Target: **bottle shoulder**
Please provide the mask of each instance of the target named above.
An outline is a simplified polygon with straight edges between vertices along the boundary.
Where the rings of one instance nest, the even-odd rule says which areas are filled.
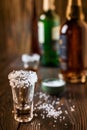
[[[87,29],[87,23],[83,20],[77,20],[71,19],[73,20],[66,20],[65,22],[61,27],[60,32],[63,33],[69,32],[71,30],[79,30],[80,31],[82,29]]]
[[[43,20],[41,21],[48,20],[52,20],[56,19],[56,20],[60,21],[60,17],[59,16],[55,11],[49,10],[47,11],[43,11],[43,13],[39,16],[39,20]]]

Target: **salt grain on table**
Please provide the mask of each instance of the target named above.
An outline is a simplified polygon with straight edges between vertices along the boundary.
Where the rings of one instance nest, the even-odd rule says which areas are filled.
[[[49,118],[53,118],[54,119],[54,123],[58,122],[57,121],[58,118],[60,121],[60,122],[66,119],[66,117],[68,114],[68,112],[66,108],[65,111],[61,108],[64,106],[63,102],[61,102],[61,99],[54,96],[54,97],[42,92],[38,92],[34,95],[38,97],[38,100],[36,104],[35,105],[34,109],[35,113],[35,116],[37,116],[38,111],[41,111],[40,117],[41,115],[42,119],[45,119],[45,117]],[[74,105],[70,107],[70,110],[73,111],[75,110],[75,105]],[[66,126],[66,123],[65,124]]]
[[[37,96],[38,94],[39,100],[35,105],[34,111],[35,110],[43,110],[42,114],[41,112],[41,116],[44,120],[45,116],[49,118],[51,118],[51,117],[55,119],[57,119],[62,113],[61,107],[60,107],[57,109],[56,110],[54,106],[60,103],[60,99],[58,98],[57,98],[51,102],[49,103],[48,104],[48,99],[52,98],[51,97],[51,96],[41,92],[38,93],[34,96]],[[41,100],[42,99],[46,102],[42,102]]]

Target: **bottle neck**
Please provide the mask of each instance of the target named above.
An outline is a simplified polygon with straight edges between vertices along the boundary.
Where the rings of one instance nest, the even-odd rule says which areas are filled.
[[[43,10],[46,11],[51,10],[55,10],[54,0],[43,0]]]
[[[35,0],[32,0],[32,13],[33,17],[32,15],[33,18],[37,16],[36,7],[36,5]]]
[[[68,4],[67,8],[66,17],[68,20],[73,19],[78,19],[83,20],[84,19],[84,15],[82,9],[82,5],[81,0],[68,0]]]

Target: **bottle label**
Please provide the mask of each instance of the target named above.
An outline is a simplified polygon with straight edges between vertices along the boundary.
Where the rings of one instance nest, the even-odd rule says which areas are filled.
[[[61,58],[65,60],[67,59],[67,37],[65,35],[61,35],[60,37],[59,44],[59,53]]]
[[[56,26],[52,28],[52,40],[59,40],[59,36],[60,26]]]
[[[38,39],[40,44],[43,44],[44,42],[44,24],[42,22],[38,22]]]
[[[62,70],[66,70],[67,68],[67,62],[66,64],[67,56],[67,37],[64,35],[60,35],[59,46],[59,50],[60,60],[61,58],[60,66]]]

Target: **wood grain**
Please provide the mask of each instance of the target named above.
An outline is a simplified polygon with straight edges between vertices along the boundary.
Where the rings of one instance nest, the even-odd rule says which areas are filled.
[[[11,0],[1,0],[0,5],[0,54],[5,51],[6,52],[10,54],[15,54],[30,53],[31,43],[31,26],[32,8],[32,0]],[[64,23],[65,19],[66,9],[68,0],[63,1],[63,0],[60,1],[56,0],[55,1],[55,3],[56,11],[59,15],[61,19],[61,24]],[[37,12],[38,18],[43,10],[43,2],[41,0],[37,0],[39,1],[36,1]],[[87,22],[87,7],[86,0],[82,0],[83,10],[85,15],[85,19]]]
[[[45,119],[41,117],[41,114],[44,112],[41,110],[35,111],[33,112],[37,112],[38,116],[33,115],[35,116],[34,117],[32,121],[28,123],[19,123],[15,121],[12,113],[13,107],[12,95],[10,86],[7,78],[8,74],[12,69],[16,69],[21,62],[20,63],[20,58],[15,59],[17,60],[11,60],[11,59],[3,61],[3,66],[5,67],[0,66],[1,73],[0,74],[0,80],[1,78],[0,85],[0,130],[50,130],[58,130],[56,129],[63,130],[86,130],[87,128],[87,84],[67,84],[66,89],[66,91],[60,96],[50,96],[49,100],[46,101],[43,99],[40,100],[44,103],[50,102],[50,103],[54,100],[55,102],[56,98],[60,98],[60,102],[54,107],[58,108],[62,107],[61,108],[62,111],[61,118],[59,116],[56,121],[51,117],[51,118],[46,117],[46,115],[45,114]],[[46,78],[49,77],[57,77],[58,68],[48,68],[40,67],[38,71],[38,73],[39,81],[35,90],[35,94],[37,94],[36,96],[34,100],[34,105],[36,104],[39,99],[37,93],[40,91],[41,93],[42,91],[42,90],[40,86],[41,81]],[[13,66],[14,63],[14,68]],[[1,69],[4,68],[3,70]],[[63,120],[60,120],[61,119]]]

